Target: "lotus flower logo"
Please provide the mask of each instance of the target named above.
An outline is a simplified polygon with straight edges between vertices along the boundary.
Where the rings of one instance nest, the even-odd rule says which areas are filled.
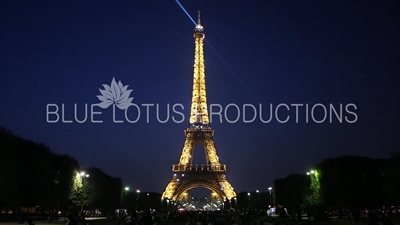
[[[105,84],[103,84],[104,90],[100,89],[99,90],[101,94],[102,95],[97,95],[97,98],[102,102],[97,105],[100,107],[104,109],[108,108],[111,105],[116,105],[119,109],[124,110],[128,108],[130,106],[134,104],[132,103],[133,97],[130,97],[132,90],[127,90],[129,85],[123,86],[123,85],[120,80],[117,84],[114,77],[113,79],[110,86]]]

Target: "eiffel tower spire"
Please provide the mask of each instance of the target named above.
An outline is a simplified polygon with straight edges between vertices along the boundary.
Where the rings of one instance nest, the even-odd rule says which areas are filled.
[[[198,11],[198,23],[195,28],[194,34],[195,44],[194,66],[193,83],[193,87],[191,107],[190,118],[189,124],[193,124],[198,123],[205,124],[209,124],[209,119],[207,105],[207,101],[205,79],[205,72],[204,55],[203,44],[205,35],[203,26],[201,24],[200,15],[200,11]]]

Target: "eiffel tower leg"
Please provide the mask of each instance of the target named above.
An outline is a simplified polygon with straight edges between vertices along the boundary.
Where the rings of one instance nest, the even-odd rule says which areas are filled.
[[[176,177],[174,174],[170,180],[162,196],[163,199],[172,199],[175,194],[177,186],[178,186],[178,182],[176,181]]]
[[[207,163],[209,164],[216,165],[220,165],[219,159],[217,155],[213,140],[211,139],[209,140],[205,140],[204,143],[206,155]]]
[[[178,170],[178,171],[187,169],[185,167],[190,164],[192,163],[192,156],[194,148],[195,143],[193,139],[193,134],[187,134],[183,149],[181,155],[180,160],[178,166],[178,168],[173,168],[173,170]],[[175,173],[170,180],[164,192],[162,197],[164,198],[171,199],[176,195],[177,188],[179,183],[179,177],[178,179]]]
[[[187,165],[192,163],[192,157],[195,144],[194,140],[193,139],[193,134],[187,134],[183,149],[181,155],[179,163],[179,165]]]
[[[209,139],[204,142],[207,159],[210,163],[210,164],[218,166],[220,165],[219,159],[217,155],[214,142],[212,139]],[[235,193],[233,188],[227,178],[225,174],[224,174],[220,180],[219,178],[219,184],[224,193],[225,197],[226,195],[227,200],[231,200],[232,198],[236,197],[236,193]],[[226,168],[223,169],[226,170]]]

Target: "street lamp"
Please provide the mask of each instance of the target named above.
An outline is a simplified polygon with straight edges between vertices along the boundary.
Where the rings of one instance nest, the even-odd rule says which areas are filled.
[[[311,182],[317,175],[317,171],[313,170],[309,170],[311,171],[307,172],[307,175],[310,176]]]
[[[137,210],[139,207],[139,198],[140,190],[136,190],[137,194]]]
[[[86,178],[84,177],[88,178],[89,176],[89,174],[86,174],[86,173],[82,171],[81,173],[80,171],[80,175],[82,178]],[[82,188],[84,188],[84,179],[82,179]],[[85,205],[81,205],[81,214],[83,211],[83,206]]]
[[[149,207],[149,193],[147,193],[146,206],[148,210]]]
[[[128,200],[127,202],[127,194],[129,190],[129,187],[125,187],[125,201],[126,211],[128,209],[127,204]]]
[[[80,175],[82,178],[88,178],[89,176],[89,174],[84,173],[86,172],[81,172]]]
[[[80,175],[82,177],[89,177],[89,174],[84,173],[86,172],[81,172]]]
[[[270,205],[273,205],[272,198],[272,187],[269,187],[268,190],[269,190],[270,198]]]
[[[250,199],[251,201],[250,195],[251,195],[248,191],[247,196],[248,194],[248,205],[249,209],[251,207],[251,203]]]

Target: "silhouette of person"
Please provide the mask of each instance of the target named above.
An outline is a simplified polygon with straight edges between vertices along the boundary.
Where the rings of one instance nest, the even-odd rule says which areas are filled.
[[[379,223],[377,221],[376,214],[372,212],[371,213],[370,212],[368,216],[369,220],[368,225],[379,225]]]
[[[385,225],[394,225],[393,221],[391,220],[387,213],[385,213],[382,219],[382,224]]]
[[[67,219],[68,218],[67,224],[65,225],[77,225],[77,221],[74,219],[72,215],[68,215]]]

